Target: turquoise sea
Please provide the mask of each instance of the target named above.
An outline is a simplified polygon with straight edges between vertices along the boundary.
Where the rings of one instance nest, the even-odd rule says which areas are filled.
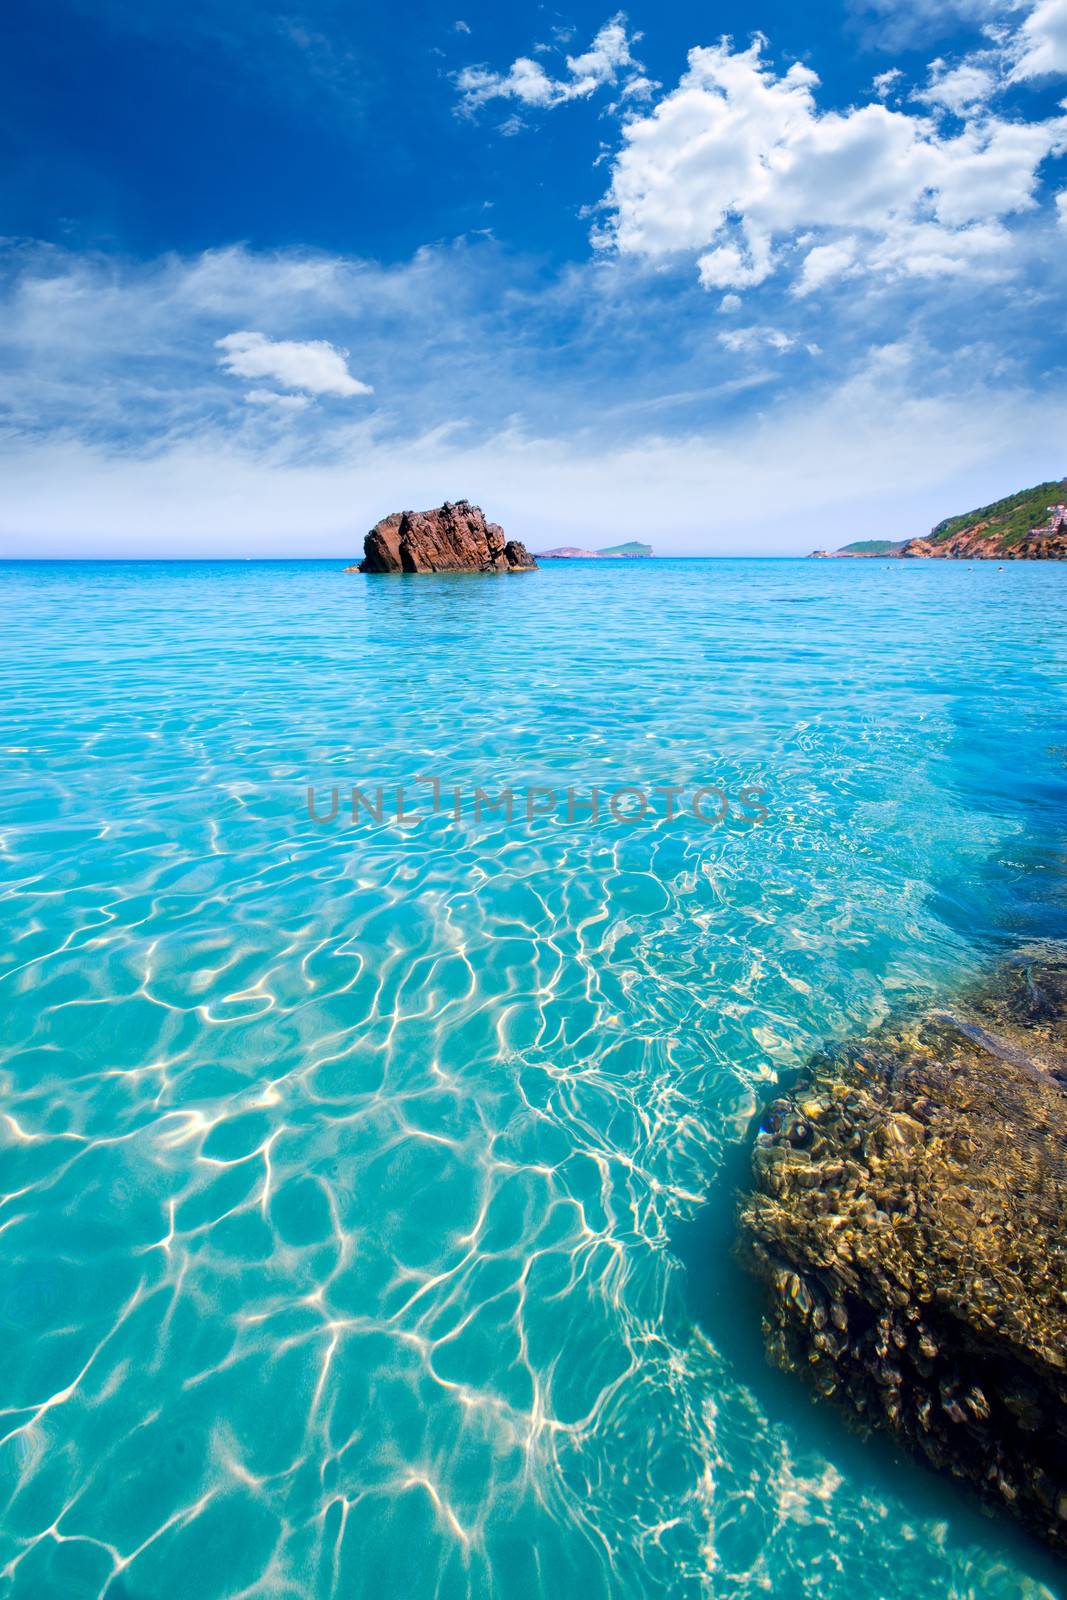
[[[753,1112],[817,1044],[868,1028],[897,1004],[950,988],[1019,941],[1067,934],[1067,565],[663,560],[554,564],[531,576],[374,578],[342,574],[342,563],[12,563],[0,567],[0,1595],[25,1600],[217,1600],[273,1596],[411,1600],[807,1596],[828,1600],[1064,1596],[1067,1585],[1042,1551],[879,1442],[861,1443],[762,1358],[758,1297],[731,1260],[733,1204]],[[686,799],[699,787],[726,792],[724,821],[695,817]],[[474,789],[515,791],[515,815],[473,808]],[[591,788],[633,792],[590,815]]]

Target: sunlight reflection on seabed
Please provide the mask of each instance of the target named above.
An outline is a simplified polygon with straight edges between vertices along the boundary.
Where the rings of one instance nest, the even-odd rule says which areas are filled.
[[[730,1263],[734,1183],[745,1129],[771,1085],[825,1038],[855,1030],[977,962],[998,858],[1028,859],[1020,818],[974,798],[1010,739],[1018,770],[1041,772],[1058,687],[1035,671],[1025,706],[998,694],[992,663],[1042,636],[1063,656],[1046,589],[985,617],[980,649],[970,626],[974,598],[945,581],[907,602],[875,572],[852,573],[863,616],[843,615],[830,562],[684,572],[665,562],[595,590],[603,660],[590,662],[577,623],[596,579],[576,569],[551,586],[356,589],[315,565],[256,572],[254,608],[242,568],[8,573],[0,678],[10,735],[0,859],[6,915],[0,928],[0,1593],[15,1600],[235,1600],[239,1597],[667,1597],[1048,1595],[1027,1554],[879,1456],[862,1457],[763,1370],[757,1315]],[[730,808],[717,827],[692,814],[693,776],[669,816],[647,773],[707,774]],[[934,640],[951,689],[933,690],[905,667]],[[514,787],[514,807],[474,811],[475,792]],[[628,787],[649,798],[639,827],[621,797]],[[352,825],[351,773],[371,773]],[[554,807],[525,807],[542,785]]]

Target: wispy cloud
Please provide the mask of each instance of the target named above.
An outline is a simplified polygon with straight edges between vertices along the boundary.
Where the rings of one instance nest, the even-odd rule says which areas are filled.
[[[632,54],[632,48],[642,35],[630,31],[626,14],[619,11],[601,27],[585,52],[564,57],[564,71],[554,76],[533,56],[520,56],[502,73],[484,65],[467,66],[455,75],[460,111],[470,116],[493,99],[513,100],[528,108],[548,109],[570,101],[587,98],[606,85],[614,85],[624,75],[623,94],[641,96],[652,87],[641,64]],[[551,54],[551,47],[539,47],[545,55]]]
[[[761,350],[769,350],[781,354],[797,348],[797,339],[781,330],[770,326],[753,325],[724,331],[718,335],[719,343],[726,349],[734,353]]]
[[[141,455],[119,454],[66,437],[0,449],[5,488],[0,537],[5,554],[333,554],[351,559],[366,527],[401,503],[429,504],[466,495],[479,499],[513,536],[555,543],[590,541],[591,531],[651,538],[661,552],[797,553],[853,536],[899,536],[924,531],[936,518],[1025,481],[1037,481],[1060,457],[1066,408],[1010,386],[978,386],[957,395],[928,392],[923,352],[900,346],[873,353],[865,365],[810,406],[766,406],[755,424],[651,435],[628,444],[504,427],[477,439],[452,437],[446,429],[405,439],[382,439],[363,425],[336,439],[328,459],[310,457],[286,437],[255,449],[228,430],[208,428]],[[664,484],[670,484],[669,515],[665,515]]]
[[[221,78],[229,92],[254,97],[258,107],[265,102],[298,110],[301,116],[349,130],[361,122],[366,109],[368,64],[362,52],[365,36],[336,9],[330,14],[333,26],[317,27],[307,20],[315,5],[299,9],[258,4],[256,0],[184,0],[180,8],[165,0],[66,0],[67,4],[90,19],[95,28],[156,41],[182,64],[182,75],[196,76],[211,94]]]
[[[914,304],[900,287],[885,303],[839,300],[832,323],[812,317],[812,301],[763,287],[760,320],[725,328],[691,274],[645,273],[622,257],[536,278],[488,242],[428,250],[392,267],[333,256],[229,250],[135,266],[90,257],[20,254],[1,294],[0,465],[5,485],[0,548],[5,553],[144,550],[196,553],[329,550],[350,555],[360,530],[397,505],[468,496],[485,502],[516,535],[579,543],[593,526],[635,534],[656,525],[659,548],[793,549],[857,535],[922,531],[931,501],[949,510],[1053,468],[1067,415],[1048,379],[1038,399],[1026,362],[1028,317],[991,286],[982,298],[971,285],[962,318],[931,288]],[[352,406],[344,393],[308,406],[306,389],[278,393],[279,373],[240,384],[219,369],[217,346],[234,328],[263,330],[258,359],[278,367],[277,345],[359,347],[361,372],[374,376],[380,404]],[[303,363],[283,369],[281,383],[310,380]],[[1048,343],[1032,328],[1042,370],[1048,370]],[[670,518],[663,525],[663,484],[670,484]],[[826,344],[823,358],[806,359],[810,344]]]
[[[887,51],[915,48],[958,31],[963,24],[979,29],[1002,16],[1009,7],[1004,0],[845,0],[866,48]]]
[[[270,407],[281,412],[297,412],[305,410],[312,402],[307,394],[283,394],[275,391],[262,389],[253,389],[244,394],[245,403]]]

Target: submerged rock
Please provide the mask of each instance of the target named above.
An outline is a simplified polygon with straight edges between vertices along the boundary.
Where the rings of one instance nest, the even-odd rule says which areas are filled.
[[[355,570],[367,573],[389,572],[508,571],[536,569],[536,562],[522,543],[507,540],[498,524],[487,522],[481,509],[464,500],[422,513],[403,511],[383,519],[365,536],[364,559]]]
[[[896,1020],[811,1060],[793,1087],[767,1107],[754,1145],[753,1186],[740,1211],[741,1257],[769,1289],[765,1331],[769,1354],[780,1366],[803,1373],[819,1394],[837,1401],[864,1431],[880,1427],[935,1468],[966,1481],[1064,1553],[1067,1547],[1067,955],[1043,951],[1007,964],[948,1009]]]

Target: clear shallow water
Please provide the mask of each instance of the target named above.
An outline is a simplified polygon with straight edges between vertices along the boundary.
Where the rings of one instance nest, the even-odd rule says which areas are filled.
[[[953,984],[1015,940],[1066,933],[1062,828],[1067,808],[1067,568],[1049,566],[668,561],[564,565],[505,579],[363,579],[322,564],[0,566],[3,791],[0,808],[0,1595],[21,1597],[442,1596],[1032,1596],[1067,1593],[1044,1556],[878,1444],[862,1447],[761,1360],[757,1302],[730,1262],[731,1212],[748,1120],[774,1083],[820,1041],[869,1026],[900,1000]],[[765,788],[766,821],[647,820],[484,815],[312,824],[305,789],[409,785],[422,773],[463,790],[717,784]]]

